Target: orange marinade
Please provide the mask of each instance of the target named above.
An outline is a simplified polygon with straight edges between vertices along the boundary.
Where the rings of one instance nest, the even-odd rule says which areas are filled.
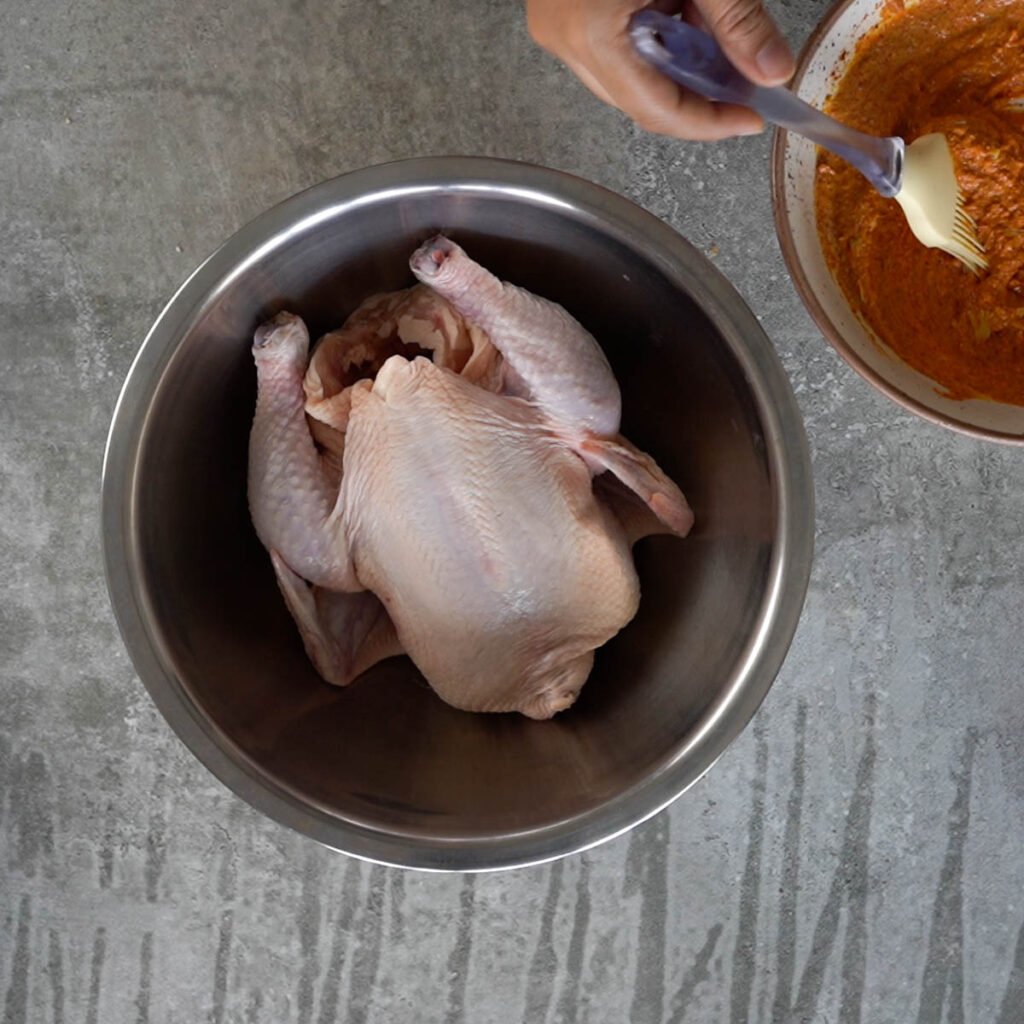
[[[905,362],[935,380],[952,399],[987,398],[1024,406],[1024,113],[1007,110],[1008,100],[1024,97],[1024,3],[1019,0],[920,0],[916,3],[890,3],[881,23],[858,43],[851,65],[825,107],[834,117],[868,133],[902,136],[908,143],[926,133],[942,131],[950,142],[967,212],[975,218],[990,266],[979,278],[941,251],[924,247],[914,238],[897,203],[880,197],[858,172],[838,158],[822,151],[817,166],[816,207],[819,233],[828,264],[849,301],[882,340]]]

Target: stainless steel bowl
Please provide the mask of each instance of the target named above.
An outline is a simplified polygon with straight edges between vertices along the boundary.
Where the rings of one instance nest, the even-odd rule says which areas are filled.
[[[617,835],[663,808],[702,775],[745,726],[773,682],[795,630],[806,588],[812,551],[813,501],[806,439],[790,387],[767,338],[734,289],[698,252],[665,225],[624,199],[564,173],[502,161],[448,158],[401,162],[349,174],[291,198],[242,229],[193,274],[158,318],[132,366],[113,419],[104,466],[103,523],[109,589],[119,624],[139,675],[178,736],[219,779],[268,816],[345,853],[394,865],[443,870],[496,869],[553,859]],[[696,510],[697,527],[689,539],[649,538],[635,549],[644,594],[637,618],[598,654],[596,667],[575,708],[549,722],[459,712],[440,702],[405,658],[385,662],[344,691],[325,685],[313,671],[275,586],[269,561],[250,527],[245,495],[246,449],[256,387],[249,344],[257,322],[283,306],[301,312],[314,332],[337,326],[365,295],[410,284],[407,256],[422,239],[441,228],[500,275],[563,303],[605,344],[624,394],[624,432],[676,478]]]

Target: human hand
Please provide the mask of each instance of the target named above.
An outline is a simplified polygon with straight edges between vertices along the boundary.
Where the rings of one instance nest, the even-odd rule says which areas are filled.
[[[794,70],[793,58],[781,34],[759,0],[613,0],[526,0],[527,25],[534,42],[564,62],[597,97],[623,111],[646,131],[693,140],[718,140],[729,136],[755,134],[763,129],[762,119],[751,110],[727,104],[714,103],[684,89],[650,65],[635,52],[628,30],[631,15],[649,6],[668,14],[682,14],[684,19],[713,34],[733,64],[753,82],[767,87],[787,82]]]

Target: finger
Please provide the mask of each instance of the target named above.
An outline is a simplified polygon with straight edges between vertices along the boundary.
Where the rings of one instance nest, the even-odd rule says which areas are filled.
[[[707,24],[693,0],[685,0],[681,10],[682,19],[693,26],[706,32],[710,31]]]
[[[618,106],[607,91],[595,77],[583,65],[573,66],[570,62],[569,66],[573,72],[583,83],[586,87],[605,103],[613,107]]]
[[[637,82],[626,84],[621,80],[606,85],[582,68],[574,68],[575,73],[601,98],[626,114],[644,130],[656,134],[696,141],[717,141],[728,137],[757,134],[763,130],[764,124],[761,118],[748,108],[712,102],[680,88],[671,81],[666,81],[663,90],[660,83],[653,83],[649,89]]]
[[[685,139],[712,141],[735,135],[755,134],[763,130],[763,122],[757,114],[745,108],[713,103],[683,89],[666,76],[654,69],[634,52],[628,35],[624,32],[607,41],[595,40],[588,54],[574,55],[570,67],[598,95],[623,111],[647,131]]]
[[[795,69],[792,55],[783,37],[759,0],[694,0],[694,4],[729,58],[739,70],[754,82],[764,85],[777,85],[788,81]]]
[[[747,108],[721,103],[716,103],[680,89],[678,102],[672,111],[663,114],[653,111],[649,106],[638,110],[620,106],[622,110],[647,132],[690,141],[712,142],[734,137],[759,134],[764,128],[764,123],[758,115]]]

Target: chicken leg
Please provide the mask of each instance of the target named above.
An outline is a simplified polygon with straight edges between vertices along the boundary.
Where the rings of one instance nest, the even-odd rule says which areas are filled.
[[[504,358],[504,392],[525,398],[537,407],[567,444],[586,462],[594,475],[609,471],[642,500],[654,515],[647,532],[665,532],[686,536],[694,518],[682,493],[652,459],[618,435],[621,412],[621,393],[604,353],[592,335],[561,306],[503,281],[472,260],[456,243],[438,235],[419,248],[409,260],[413,273],[451,303],[467,320],[481,327]]]
[[[353,572],[337,500],[338,488],[332,485],[331,472],[318,453],[306,421],[303,379],[308,363],[309,334],[302,319],[289,313],[282,313],[257,330],[252,348],[257,370],[258,395],[249,448],[248,496],[251,516],[259,538],[268,550],[276,551],[291,569],[313,584],[343,591],[361,590]]]

